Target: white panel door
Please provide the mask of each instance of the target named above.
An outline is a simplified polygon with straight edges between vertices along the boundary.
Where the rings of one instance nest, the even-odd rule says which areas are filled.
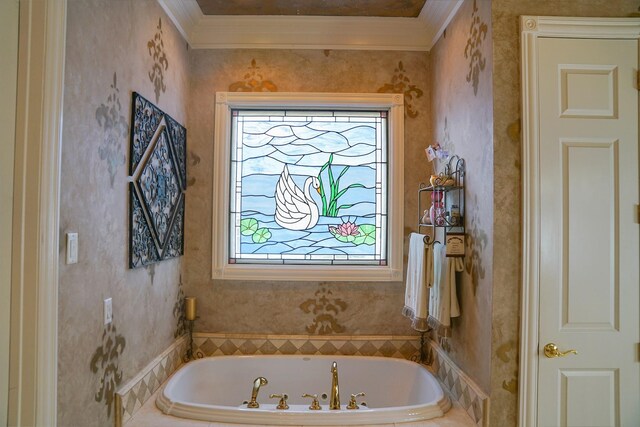
[[[540,268],[538,425],[544,427],[573,426],[577,427],[640,426],[640,365],[638,355],[640,338],[639,251],[640,245],[636,209],[639,195],[638,112],[638,92],[635,86],[635,77],[638,66],[638,40],[540,38],[538,46],[540,165]],[[548,358],[544,353],[544,346],[553,342],[561,352],[577,350],[564,356]]]

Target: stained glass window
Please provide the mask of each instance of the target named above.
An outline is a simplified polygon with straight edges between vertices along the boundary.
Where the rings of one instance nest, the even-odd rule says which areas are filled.
[[[263,110],[233,109],[231,113],[231,157],[229,199],[229,264],[259,263],[280,264],[387,265],[387,190],[388,171],[387,156],[387,111],[335,111]]]

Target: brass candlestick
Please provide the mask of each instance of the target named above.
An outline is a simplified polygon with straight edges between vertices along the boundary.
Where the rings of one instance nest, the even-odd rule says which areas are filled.
[[[183,359],[185,363],[191,360],[198,358],[202,358],[204,356],[201,354],[194,355],[193,327],[196,319],[198,318],[196,310],[196,297],[185,297],[184,302],[184,317],[187,324],[187,328],[189,343]]]
[[[194,297],[185,297],[184,299],[185,315],[185,319],[189,321],[192,321],[196,319],[196,298]]]

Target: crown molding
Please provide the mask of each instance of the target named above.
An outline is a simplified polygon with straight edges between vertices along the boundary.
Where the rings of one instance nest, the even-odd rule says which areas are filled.
[[[346,17],[305,16],[208,16],[203,14],[195,0],[157,0],[185,39],[193,49],[236,49],[249,48],[272,49],[316,49],[428,51],[436,42],[464,0],[427,0],[418,18]]]
[[[417,19],[421,20],[427,31],[427,38],[426,43],[429,51],[432,48],[441,36],[465,0],[451,0],[445,1],[431,0],[427,0],[422,10]]]

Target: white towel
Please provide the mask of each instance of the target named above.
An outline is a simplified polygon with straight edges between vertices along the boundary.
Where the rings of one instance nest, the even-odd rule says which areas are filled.
[[[434,243],[434,265],[433,269],[434,278],[429,300],[429,316],[433,327],[440,329],[439,334],[447,337],[451,323],[451,318],[460,316],[460,311],[457,296],[456,271],[463,271],[464,265],[462,258],[458,257],[446,257],[446,246],[439,243]]]
[[[416,330],[421,332],[428,330],[428,313],[427,308],[428,292],[427,288],[433,283],[433,257],[431,253],[431,246],[424,243],[424,235],[416,233],[411,233],[409,239],[409,247],[406,279],[405,300],[405,304],[403,310],[403,314],[412,320],[412,327]]]

